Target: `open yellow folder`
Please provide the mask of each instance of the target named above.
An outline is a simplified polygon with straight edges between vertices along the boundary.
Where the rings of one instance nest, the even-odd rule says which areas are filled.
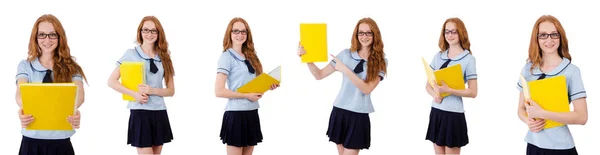
[[[273,70],[267,74],[268,73],[263,73],[244,85],[237,89],[237,92],[244,93],[263,93],[269,90],[270,88],[273,84],[280,84],[281,80],[281,66],[279,66]]]
[[[301,56],[301,62],[305,63],[306,62],[328,62],[327,49],[327,27],[325,23],[300,23],[300,43],[304,48],[306,52],[305,54]]]
[[[553,112],[569,112],[570,110],[569,106],[568,91],[566,83],[566,77],[562,75],[557,76],[540,80],[536,80],[528,82],[523,82],[526,79],[522,78],[522,81],[523,92],[526,99],[530,98],[538,104],[542,109]],[[546,124],[544,127],[545,129],[554,127],[563,126],[564,124],[551,120],[546,120]]]
[[[426,72],[427,80],[429,84],[432,87],[430,88],[435,88],[436,83],[433,69],[430,66],[424,58],[422,56],[422,60],[424,67],[424,68]],[[436,91],[436,93],[439,97],[439,93],[438,95]]]
[[[461,65],[459,64],[452,65],[446,68],[434,71],[424,58],[422,56],[422,61],[425,69],[428,80],[432,87],[436,86],[433,84],[438,84],[436,85],[440,86],[442,81],[450,88],[458,90],[464,90],[465,88],[465,83]],[[451,94],[445,93],[443,93],[439,96],[444,97],[448,96]]]
[[[144,62],[123,61],[120,66],[121,84],[127,88],[134,91],[139,92],[139,87],[137,87],[141,84],[144,84],[145,82]],[[135,103],[135,99],[131,96],[126,94],[122,94],[122,99],[125,100],[130,101],[134,101]]]
[[[522,90],[524,97],[525,101],[529,100],[530,99],[531,99],[530,95],[530,91],[529,89],[527,80],[521,75],[520,76],[520,82],[522,85]]]
[[[19,85],[22,101],[22,108],[24,114],[33,116],[35,120],[25,128],[28,130],[73,130],[71,124],[67,121],[67,117],[75,114],[78,88],[74,83],[20,83]]]

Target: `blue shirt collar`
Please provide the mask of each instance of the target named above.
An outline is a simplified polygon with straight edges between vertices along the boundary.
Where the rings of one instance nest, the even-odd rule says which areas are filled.
[[[469,50],[465,49],[462,53],[455,57],[450,60],[455,61],[460,60],[465,57],[470,53]],[[444,50],[446,51],[442,52],[440,56],[442,60],[446,60],[451,59],[448,56],[448,50]]]
[[[549,76],[554,76],[561,72],[570,64],[570,60],[566,58],[563,57],[562,61],[558,66],[548,73],[545,74]],[[538,76],[542,75],[543,73],[540,68],[540,66],[538,66],[534,68],[532,74]]]
[[[34,70],[42,72],[48,70],[47,68],[43,67],[43,66],[39,60],[39,58],[34,58],[36,59],[32,60],[31,65]]]
[[[151,59],[151,57],[149,57],[149,56],[145,54],[140,45],[136,45],[135,48],[136,51],[140,57],[147,60]],[[157,55],[155,55],[154,60],[159,61],[160,61],[160,57]]]
[[[237,53],[233,48],[230,48],[226,50],[233,56],[233,57],[239,61],[243,61],[246,60],[245,57],[242,56]]]

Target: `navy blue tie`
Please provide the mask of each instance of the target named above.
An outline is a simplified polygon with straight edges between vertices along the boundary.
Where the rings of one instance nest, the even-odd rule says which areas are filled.
[[[154,64],[154,59],[152,58],[150,58],[149,62],[150,60],[150,72],[152,72],[154,74],[158,72],[158,69],[155,63]]]
[[[542,75],[536,80],[540,80],[545,78],[546,76],[545,72],[544,74],[543,72]]]
[[[356,74],[360,73],[364,71],[363,66],[363,65],[365,61],[364,59],[361,59],[359,63],[355,66],[354,71]]]
[[[254,69],[249,61],[250,60],[244,60],[244,64],[245,63],[247,67],[249,72],[252,74],[256,73],[255,72],[255,69]]]
[[[52,76],[52,70],[48,69],[47,71],[46,69],[46,73],[43,79],[42,83],[53,83]]]
[[[441,64],[443,65],[439,68],[442,69],[446,68],[451,61],[451,59],[449,59],[443,64]]]

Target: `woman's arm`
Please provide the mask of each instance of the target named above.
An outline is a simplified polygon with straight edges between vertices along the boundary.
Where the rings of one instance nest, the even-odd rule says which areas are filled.
[[[439,95],[434,88],[433,89],[429,83],[428,81],[426,84],[426,90],[429,95],[433,97],[439,96]]]
[[[329,64],[322,69],[318,68],[314,63],[310,62],[308,62],[307,65],[309,70],[316,80],[320,80],[325,78],[332,74],[335,70],[334,66],[333,66]],[[301,57],[301,56],[305,54],[306,52],[301,44],[299,42],[298,48],[297,55]]]
[[[345,67],[345,68],[340,70],[343,74],[349,78],[350,80],[363,94],[368,95],[374,90],[379,83],[381,79],[380,78],[376,78],[373,80],[369,82],[366,82],[357,76],[353,71],[346,67],[344,66],[346,65],[339,63]]]
[[[449,87],[444,83],[442,83],[442,85],[440,88],[440,93],[449,93],[453,95],[464,97],[466,97],[475,98],[477,95],[477,79],[470,79],[472,80],[468,80],[468,88],[463,90],[459,90],[453,89]]]
[[[526,104],[523,93],[524,92],[520,92],[519,100],[518,111],[518,116],[521,121],[525,123],[527,123],[529,118],[527,115],[526,107],[525,103]]]
[[[571,103],[573,103],[574,111],[566,112],[554,112],[543,110],[541,114],[540,113],[541,118],[549,120],[551,120],[564,124],[574,124],[585,125],[587,122],[588,118],[587,105],[586,98],[580,98],[575,100]]]
[[[544,129],[544,127],[546,124],[546,120],[542,119],[538,119],[530,118],[528,117],[527,106],[528,106],[526,102],[525,101],[523,93],[521,91],[519,99],[518,114],[519,119],[528,126],[529,130],[533,132],[538,132]]]
[[[73,82],[77,85],[78,89],[77,102],[77,108],[78,108],[84,103],[85,99],[85,94],[83,82],[81,80],[77,80]]]
[[[22,100],[21,96],[20,91],[19,83],[26,83],[28,82],[27,78],[21,78],[17,80],[16,91],[15,98],[16,102],[19,107],[22,107]]]
[[[252,93],[246,94],[233,91],[226,88],[225,85],[227,77],[227,75],[223,73],[217,73],[215,84],[215,96],[218,97],[222,98],[239,99],[249,99],[249,95],[258,96],[262,95],[263,94],[256,93]]]
[[[333,66],[329,64],[322,69],[319,69],[314,63],[310,62],[306,64],[307,65],[310,71],[315,78],[316,80],[320,80],[325,78],[332,74],[335,70]]]
[[[147,86],[149,85],[144,85],[144,87],[147,87],[149,91],[148,95],[155,95],[165,97],[170,97],[174,95],[175,91],[174,84],[174,80],[172,76],[171,79],[168,83],[167,82],[166,88],[154,88]]]
[[[131,96],[135,96],[136,94],[136,92],[127,88],[124,86],[118,81],[120,77],[120,71],[119,67],[116,67],[113,71],[109,78],[107,83],[109,87],[110,87],[120,93],[125,94]]]

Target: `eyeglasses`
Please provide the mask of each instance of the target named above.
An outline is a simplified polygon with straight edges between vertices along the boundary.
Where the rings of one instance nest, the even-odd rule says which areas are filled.
[[[43,39],[48,38],[53,39],[57,39],[59,35],[56,33],[44,34],[46,33],[38,33],[37,36],[38,39]]]
[[[541,33],[537,35],[538,39],[547,39],[549,37],[553,39],[558,39],[560,38],[560,34],[555,32],[556,33],[545,34],[547,33]]]
[[[232,32],[234,34],[240,34],[241,32],[242,35],[246,35],[248,31],[244,30],[233,29]]]
[[[357,35],[360,36],[373,36],[373,32],[363,32],[359,31]]]
[[[447,35],[451,35],[449,34],[456,35],[458,34],[458,31],[456,30],[445,30],[444,34]]]
[[[141,32],[145,34],[149,33],[156,34],[158,33],[158,30],[154,29],[150,30],[152,29],[142,29]]]

